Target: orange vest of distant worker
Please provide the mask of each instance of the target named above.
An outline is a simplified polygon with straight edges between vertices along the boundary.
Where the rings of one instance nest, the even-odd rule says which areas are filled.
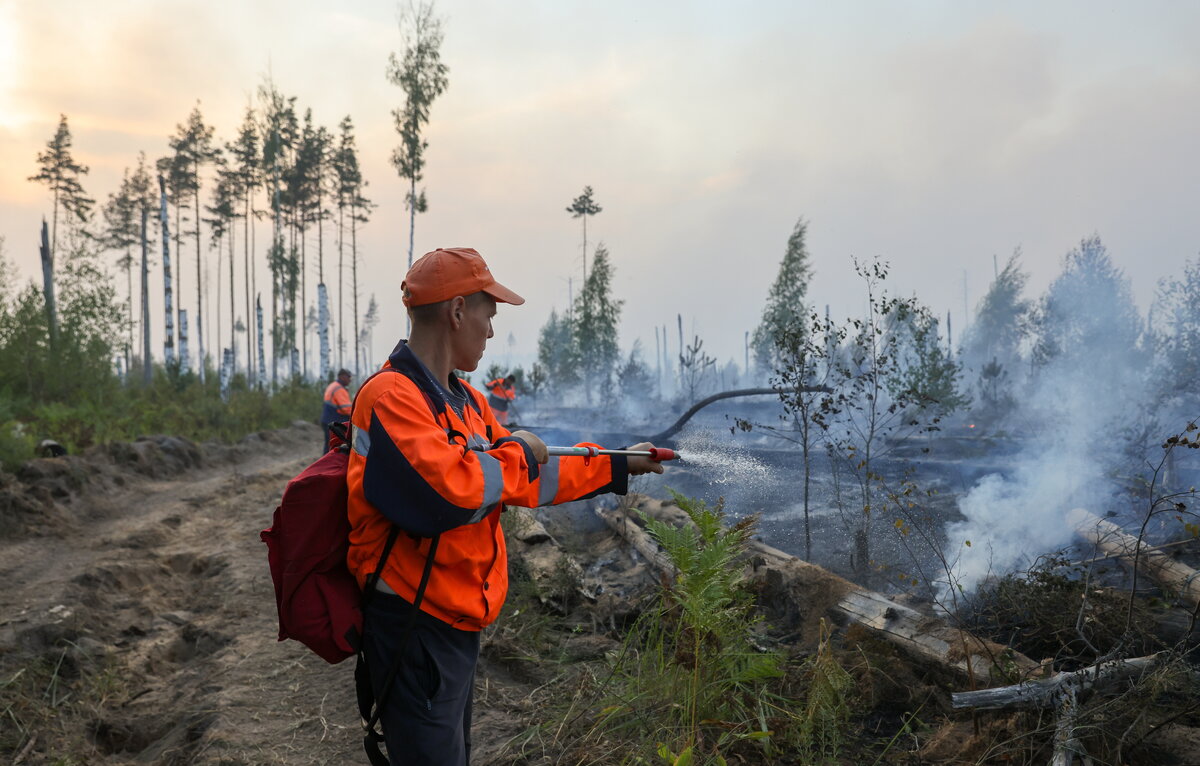
[[[505,378],[498,378],[486,384],[491,395],[499,399],[504,400],[511,401],[515,399],[515,390],[511,385],[507,384]]]
[[[324,393],[324,402],[322,418],[322,424],[327,425],[348,419],[351,413],[351,399],[345,386],[335,380],[328,385]]]
[[[528,447],[499,424],[480,393],[456,378],[453,387],[466,398],[460,414],[425,367],[402,342],[385,365],[396,371],[376,374],[358,391],[352,419],[353,435],[348,470],[350,547],[346,562],[362,586],[376,567],[393,522],[402,528],[383,570],[381,588],[413,602],[433,533],[441,535],[427,589],[419,608],[455,628],[478,631],[497,619],[508,588],[507,555],[500,520],[504,504],[533,507],[562,503],[606,492],[625,493],[627,485],[627,465],[624,457],[556,458],[539,467]]]

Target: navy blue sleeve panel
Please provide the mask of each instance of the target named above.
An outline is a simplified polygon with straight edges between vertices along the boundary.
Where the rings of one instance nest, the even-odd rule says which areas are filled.
[[[610,483],[577,499],[581,500],[590,498],[607,493],[622,495],[628,494],[628,478],[627,455],[614,455],[610,457],[612,476]]]
[[[493,504],[481,509],[460,507],[444,499],[418,472],[395,444],[380,422],[376,414],[372,413],[369,435],[369,449],[363,475],[363,488],[365,499],[389,520],[404,530],[421,537],[430,537],[460,526],[477,522],[486,516]]]
[[[493,447],[509,442],[513,442],[518,444],[522,447],[528,467],[528,479],[531,483],[539,477],[540,467],[534,455],[532,450],[526,442],[518,437],[509,436],[505,436],[496,440]]]

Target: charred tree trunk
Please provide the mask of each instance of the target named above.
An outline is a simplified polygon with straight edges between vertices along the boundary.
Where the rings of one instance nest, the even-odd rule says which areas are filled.
[[[1067,514],[1068,523],[1085,539],[1091,542],[1107,554],[1116,556],[1125,564],[1150,577],[1193,607],[1200,606],[1200,581],[1197,570],[1173,559],[1165,552],[1151,548],[1113,523],[1099,518],[1085,510],[1077,508]]]
[[[53,355],[57,348],[57,332],[58,328],[54,284],[54,273],[53,252],[51,248],[47,223],[43,218],[40,236],[41,241],[39,247],[43,276],[44,299],[47,318],[50,348]]]
[[[837,621],[857,623],[871,629],[883,638],[913,656],[970,683],[990,678],[995,670],[998,677],[1013,672],[1028,674],[1038,670],[1038,664],[1010,648],[980,638],[890,600],[884,595],[863,589],[817,566],[796,558],[760,542],[752,541],[748,551],[752,576],[777,585],[811,585],[820,582],[822,589],[834,591],[829,610]],[[671,563],[648,533],[627,513],[619,509],[597,509],[597,513],[611,529],[623,538],[656,569],[667,574],[674,572]],[[800,604],[798,609],[811,611],[813,604]],[[668,519],[678,524],[679,518]]]
[[[143,372],[143,384],[148,387],[152,382],[151,338],[150,333],[150,314],[148,298],[149,291],[148,282],[148,211],[143,205],[141,220],[141,246],[142,250],[141,269],[141,309]]]
[[[199,189],[198,184],[195,196],[196,233],[197,292],[197,304],[196,325],[198,345],[198,373],[200,382],[204,384],[206,368],[203,321],[204,316],[203,307],[202,263],[201,246],[201,227]],[[181,319],[181,333],[184,324]],[[199,168],[197,164],[197,179],[199,172]],[[181,339],[181,349],[184,347]]]
[[[158,179],[160,190],[160,223],[163,252],[164,305],[165,317],[164,362],[168,369],[175,364],[175,347],[174,343],[175,325],[170,257],[170,237],[168,221],[167,192],[163,176],[159,175]]]

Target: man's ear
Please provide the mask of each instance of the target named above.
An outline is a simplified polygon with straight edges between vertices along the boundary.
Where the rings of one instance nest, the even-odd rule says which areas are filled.
[[[456,330],[461,326],[464,318],[466,306],[466,298],[462,296],[456,296],[449,301],[448,311],[451,327]]]

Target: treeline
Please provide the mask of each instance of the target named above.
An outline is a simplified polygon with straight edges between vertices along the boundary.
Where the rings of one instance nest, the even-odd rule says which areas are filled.
[[[95,218],[81,179],[88,169],[74,160],[66,115],[38,159],[40,171],[30,179],[47,185],[52,197],[48,266],[63,265],[86,247],[118,253],[117,266],[124,271],[125,325],[118,348],[123,370],[137,364],[146,376],[158,346],[163,363],[184,373],[194,368],[202,382],[215,367],[226,380],[240,373],[253,385],[290,377],[314,377],[311,349],[318,352],[315,376],[326,377],[332,364],[361,368],[364,342],[378,311],[373,304],[360,311],[358,230],[368,219],[373,204],[365,196],[352,119],[342,119],[335,133],[314,124],[311,108],[301,114],[294,97],[286,97],[269,81],[259,89],[259,109],[248,108],[233,140],[219,144],[197,105],[169,139],[171,153],[150,164],[143,153]],[[326,284],[328,235],[332,235],[336,256],[336,308]],[[161,343],[155,343],[156,325],[150,309],[152,289],[162,289]],[[271,238],[260,248],[254,223],[265,218],[271,223]],[[61,222],[75,247],[63,255],[58,253]],[[266,262],[268,276],[260,286],[260,263]],[[210,284],[210,260],[215,261],[216,279]],[[216,311],[207,314],[215,297]]]
[[[814,466],[820,462],[825,483],[820,505],[837,509],[852,547],[852,567],[859,577],[912,556],[913,546],[931,545],[937,534],[919,543],[904,538],[931,519],[929,487],[918,485],[905,445],[913,442],[929,452],[933,441],[913,438],[945,430],[990,441],[1010,440],[1015,463],[1030,467],[1008,486],[1010,495],[1036,502],[1042,487],[1070,472],[1072,485],[1098,499],[1123,493],[1146,497],[1178,489],[1174,452],[1163,450],[1165,435],[1177,432],[1200,415],[1200,311],[1194,299],[1200,289],[1200,257],[1185,264],[1181,276],[1164,279],[1146,317],[1135,306],[1129,284],[1098,236],[1087,237],[1063,257],[1061,271],[1040,298],[1026,296],[1028,277],[1016,252],[996,274],[959,344],[951,344],[948,329],[917,296],[896,296],[887,289],[888,265],[882,261],[854,262],[866,299],[862,315],[837,322],[806,295],[812,272],[805,242],[807,223],[798,221],[752,340],[758,372],[778,388],[787,416],[776,423],[738,423],[798,445],[803,456],[802,501],[807,556],[812,557],[809,517]],[[896,547],[886,556],[875,548],[881,528],[896,528]],[[970,548],[969,536],[957,542]]]
[[[0,294],[0,439],[0,458],[26,454],[29,440],[46,436],[77,446],[159,430],[192,437],[232,436],[317,411],[320,394],[309,389],[314,379],[328,380],[339,366],[358,372],[374,365],[368,350],[379,312],[374,296],[360,306],[358,233],[375,207],[366,195],[353,122],[348,115],[331,130],[267,78],[240,123],[222,141],[197,105],[168,138],[169,153],[150,162],[143,151],[99,209],[83,184],[90,168],[76,160],[66,114],[37,158],[38,172],[28,180],[45,185],[50,195],[49,221],[42,221],[42,283],[16,290],[14,272],[0,249],[4,277]],[[400,141],[390,158],[399,176],[407,182],[411,253],[416,214],[429,208],[422,181],[430,104],[447,87],[447,69],[440,59],[442,24],[429,2],[408,7],[401,21],[404,49],[387,61],[386,76],[406,94],[403,105],[392,112]],[[102,258],[115,251],[124,284],[118,292]],[[258,222],[269,223],[270,237],[260,237]]]

